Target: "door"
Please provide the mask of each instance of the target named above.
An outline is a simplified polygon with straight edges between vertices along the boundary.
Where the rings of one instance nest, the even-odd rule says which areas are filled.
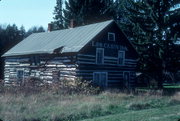
[[[108,81],[107,76],[107,72],[94,72],[93,75],[93,83],[96,84],[101,87],[107,87],[107,79]]]
[[[124,80],[123,81],[124,86],[127,88],[131,87],[130,86],[130,72],[124,72],[123,77]]]

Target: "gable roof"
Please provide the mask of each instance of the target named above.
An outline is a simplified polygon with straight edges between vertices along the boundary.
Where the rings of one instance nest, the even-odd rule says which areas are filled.
[[[61,48],[62,48],[61,53],[72,52],[77,52],[80,50],[90,41],[98,34],[109,25],[114,21],[112,20],[111,20],[103,22],[89,25],[79,27],[61,30],[49,32],[37,33],[31,35],[16,45],[11,49],[4,54],[3,57],[12,56],[24,55],[33,54],[52,54],[56,49]]]

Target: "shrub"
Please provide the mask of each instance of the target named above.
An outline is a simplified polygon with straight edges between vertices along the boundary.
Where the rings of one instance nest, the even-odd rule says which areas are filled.
[[[91,94],[95,94],[99,93],[100,89],[97,87],[92,86],[91,82],[89,81],[82,81],[81,79],[71,80],[61,80],[57,82],[50,83],[44,82],[38,78],[28,78],[30,79],[26,79],[20,86],[12,86],[6,87],[4,91],[7,92],[14,93],[18,93],[33,94],[43,92],[51,92],[59,94],[84,94],[88,95]]]
[[[81,79],[78,79],[74,80],[62,80],[58,82],[54,83],[48,85],[49,88],[56,93],[69,94],[84,94],[88,95],[91,94],[95,94],[99,93],[100,89],[97,87],[92,86],[91,82],[89,81],[82,81]]]

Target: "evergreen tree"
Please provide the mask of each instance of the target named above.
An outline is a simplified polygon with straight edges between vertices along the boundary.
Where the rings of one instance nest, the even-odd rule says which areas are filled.
[[[45,32],[45,30],[42,26],[38,27],[35,26],[31,28],[26,32],[25,38],[26,37],[32,34],[32,33],[36,33]]]
[[[56,0],[56,4],[54,12],[55,17],[54,18],[55,21],[51,23],[53,24],[51,25],[54,25],[52,29],[54,30],[63,29],[64,28],[63,15],[63,10],[62,5],[63,7],[63,0]]]
[[[25,30],[24,26],[21,26],[19,31],[20,31],[21,40],[23,40],[24,39],[26,34],[26,30]]]
[[[0,26],[0,56],[1,56],[8,50],[19,42],[24,38],[25,32],[23,25],[19,30],[18,27],[14,24],[12,25],[4,26]],[[0,58],[0,79],[3,79],[4,63],[4,62],[3,58]]]
[[[135,37],[132,35],[132,30],[131,32],[132,28],[132,23],[129,19],[129,17],[131,14],[131,13],[127,11],[127,7],[130,7],[131,5],[129,1],[130,0],[115,0],[114,4],[112,4],[111,8],[114,12],[114,18],[117,23],[118,23],[121,28],[125,33],[127,36],[129,40],[133,40],[131,39]]]
[[[62,2],[58,2],[58,0],[57,1],[57,6],[56,4],[54,15],[55,13],[55,22],[52,23],[57,23],[57,22],[64,26],[64,28],[68,28],[70,21],[71,20],[73,19],[76,23],[77,26],[88,24],[92,23],[106,20],[112,17],[112,12],[114,11],[110,11],[109,7],[111,3],[112,4],[113,4],[113,0],[71,0],[65,1],[65,9],[63,9],[63,14],[62,11]]]
[[[179,58],[175,56],[173,56],[177,53],[175,49],[174,51],[175,45],[175,40],[176,42],[179,35],[180,37],[180,8],[174,8],[174,5],[177,5],[180,1],[178,0],[141,0],[137,1],[129,0],[130,6],[126,7],[128,11],[127,17],[130,22],[127,27],[132,28],[130,29],[129,29],[132,34],[133,39],[133,43],[136,47],[140,55],[140,70],[149,75],[159,82],[158,83],[159,88],[161,88],[166,75],[168,73],[175,73],[178,69],[179,67],[178,62]]]

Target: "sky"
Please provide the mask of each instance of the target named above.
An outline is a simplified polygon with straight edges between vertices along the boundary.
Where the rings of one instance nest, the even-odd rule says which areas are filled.
[[[36,26],[42,26],[46,29],[48,25],[52,20],[53,22],[53,14],[54,8],[56,4],[56,0],[1,0],[0,3],[0,23],[1,25],[8,24],[15,24],[19,27],[23,25],[27,31],[30,27]]]

